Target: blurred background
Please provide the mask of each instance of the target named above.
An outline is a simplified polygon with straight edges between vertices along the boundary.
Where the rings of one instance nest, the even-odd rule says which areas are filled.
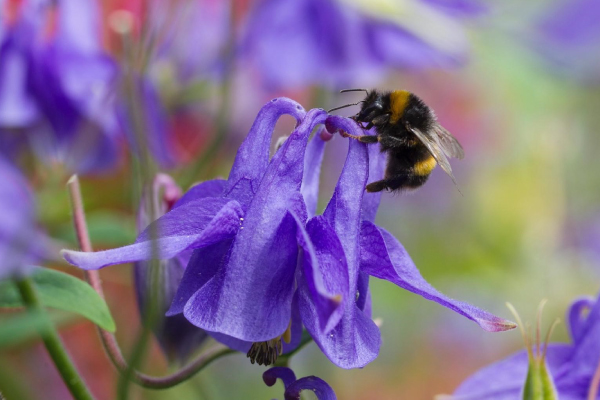
[[[91,236],[95,250],[133,243],[142,180],[158,171],[169,173],[184,190],[195,182],[227,176],[237,150],[261,106],[274,97],[289,96],[307,108],[329,108],[360,100],[360,93],[336,94],[342,88],[408,89],[418,95],[435,110],[439,120],[463,145],[466,159],[452,164],[460,192],[438,167],[424,187],[416,192],[384,195],[376,222],[394,234],[403,244],[426,279],[446,295],[481,306],[499,316],[512,319],[504,303],[512,302],[525,320],[533,321],[539,301],[548,298],[544,320],[562,319],[572,300],[583,295],[596,295],[600,280],[600,143],[600,3],[595,0],[502,1],[452,0],[176,0],[0,0],[0,154],[19,168],[34,192],[39,228],[52,239],[54,248],[77,248],[65,184],[71,174],[79,172]],[[432,399],[436,394],[450,393],[473,372],[524,347],[518,331],[492,334],[448,310],[388,283],[372,279],[373,317],[380,319],[383,342],[379,358],[361,370],[342,370],[332,365],[313,343],[294,356],[291,365],[297,376],[318,375],[332,386],[340,399]],[[132,399],[282,399],[281,384],[269,389],[260,380],[265,368],[250,364],[242,353],[221,359],[178,388],[154,392],[132,386]],[[0,391],[9,399],[65,399],[70,397],[42,346],[32,338],[0,350]],[[69,315],[61,319],[60,333],[89,386],[99,399],[113,399],[117,375],[104,354],[92,323]],[[117,324],[117,337],[127,355],[141,327],[129,265],[102,270],[107,300]],[[327,144],[320,190],[321,211],[330,197],[346,156],[347,141],[337,136]],[[163,375],[169,367],[155,342],[143,370]],[[81,276],[81,272],[60,261],[57,250],[43,265]],[[273,140],[293,130],[292,117],[279,120]],[[564,323],[554,333],[552,341],[571,341]],[[348,108],[335,113],[352,116],[357,108]]]

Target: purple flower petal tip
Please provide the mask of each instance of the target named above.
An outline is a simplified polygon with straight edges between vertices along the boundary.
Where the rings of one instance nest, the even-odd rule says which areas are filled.
[[[322,140],[326,142],[331,140],[332,139],[334,135],[330,132],[328,130],[324,129],[325,130],[321,130],[320,135],[319,135],[321,139]]]
[[[517,324],[511,321],[496,317],[492,316],[490,319],[476,318],[474,320],[480,327],[486,331],[491,332],[498,332],[511,330],[516,328]]]

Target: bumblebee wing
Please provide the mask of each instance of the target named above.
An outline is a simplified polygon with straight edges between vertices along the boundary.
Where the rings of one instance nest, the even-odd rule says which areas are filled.
[[[456,181],[453,175],[451,167],[449,162],[438,139],[437,135],[426,134],[418,129],[408,126],[408,129],[424,144],[440,166],[451,178],[456,186]]]
[[[448,157],[453,157],[459,159],[464,159],[464,151],[462,147],[455,137],[451,135],[451,133],[436,122],[432,128],[438,137],[439,144],[441,145],[441,148]]]

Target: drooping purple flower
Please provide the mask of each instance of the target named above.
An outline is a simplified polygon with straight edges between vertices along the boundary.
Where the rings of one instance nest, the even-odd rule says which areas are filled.
[[[318,400],[336,400],[337,398],[332,388],[323,380],[315,376],[310,376],[298,379],[297,380],[294,373],[291,369],[284,367],[273,367],[263,373],[263,380],[267,386],[274,386],[278,378],[283,382],[285,390],[284,395],[285,400],[300,400],[302,390],[308,390],[314,393]]]
[[[17,278],[26,274],[32,269],[31,265],[42,255],[43,243],[43,238],[37,231],[35,227],[35,214],[33,196],[25,179],[17,169],[0,157],[0,207],[3,211],[0,215],[0,261],[0,280],[13,277]]]
[[[423,279],[403,248],[389,233],[373,224],[380,194],[364,194],[370,169],[374,179],[382,175],[384,161],[379,154],[370,165],[367,145],[354,141],[350,143],[347,160],[334,194],[323,215],[315,216],[319,168],[324,144],[319,134],[306,145],[314,126],[325,121],[326,114],[318,108],[305,113],[297,103],[286,99],[277,99],[263,107],[246,139],[239,150],[228,180],[213,180],[195,186],[178,201],[174,208],[142,233],[133,245],[96,253],[62,252],[68,262],[85,269],[96,269],[109,265],[150,259],[156,250],[162,260],[174,257],[187,250],[195,249],[187,267],[168,315],[184,314],[188,320],[233,348],[247,350],[253,342],[248,354],[252,361],[269,364],[274,361],[274,354],[286,349],[280,342],[298,331],[300,320],[330,360],[343,368],[363,367],[377,356],[380,343],[380,332],[370,317],[369,275],[385,279],[448,307],[473,320],[486,330],[495,331],[510,329],[515,325],[467,304],[449,299],[435,290]],[[297,118],[299,124],[269,162],[270,136],[277,118],[286,112]],[[360,128],[350,119],[330,117],[327,124],[332,132],[341,129],[360,135]],[[159,233],[156,241],[150,240],[152,230]],[[370,153],[379,153],[373,146]]]
[[[16,17],[9,21],[7,16],[1,17],[4,28],[0,35],[0,131],[3,136],[19,134],[21,141],[27,141],[38,155],[47,162],[62,162],[70,169],[81,173],[104,170],[114,165],[117,155],[115,122],[111,101],[111,86],[116,74],[114,63],[102,50],[100,44],[98,11],[94,0],[62,0],[55,2],[40,0],[26,0],[22,4]]]
[[[275,0],[264,0],[256,3],[247,20],[241,46],[241,55],[248,64],[259,72],[265,84],[275,88],[295,88],[315,84],[333,88],[346,87],[372,85],[389,69],[415,69],[454,66],[464,61],[468,52],[468,44],[459,17],[477,14],[477,3],[472,1],[455,1],[442,4],[438,1],[416,1],[380,9],[377,5],[369,2],[350,0],[290,0],[283,2]]]
[[[138,303],[143,320],[147,312],[147,303],[152,295],[157,303],[156,308],[157,312],[152,327],[163,352],[171,362],[176,361],[185,362],[208,336],[204,331],[194,326],[181,315],[167,317],[163,316],[169,308],[190,258],[192,251],[186,251],[171,259],[160,261],[156,267],[159,268],[158,278],[160,283],[155,284],[151,270],[153,266],[147,261],[136,262],[134,268],[134,281]],[[171,209],[182,194],[181,190],[176,184],[171,177],[165,174],[158,174],[155,178],[151,189],[145,191],[141,201],[138,217],[138,231],[141,232],[153,221],[152,217],[157,218],[163,215]],[[155,209],[151,213],[147,209],[149,205]],[[157,287],[159,292],[154,292]]]
[[[585,296],[573,302],[566,316],[572,340],[572,344],[554,343],[548,345],[546,357],[546,362],[561,400],[587,400],[593,375],[597,368],[600,361],[600,301]],[[522,351],[501,361],[484,368],[473,375],[460,385],[454,394],[457,399],[490,400],[518,400],[526,378],[528,366],[528,356],[526,351]]]
[[[371,319],[370,296],[368,285],[369,276],[387,280],[401,287],[447,307],[479,324],[485,330],[494,332],[515,328],[514,324],[479,309],[469,304],[451,299],[440,293],[425,281],[400,243],[389,232],[373,224],[381,193],[365,193],[365,187],[368,180],[374,181],[382,178],[385,160],[377,145],[368,149],[366,145],[351,140],[345,165],[333,195],[323,214],[312,218],[306,225],[307,236],[317,253],[328,253],[325,263],[312,268],[322,270],[323,274],[335,264],[341,264],[348,272],[349,282],[347,292],[342,293],[344,311],[341,319],[334,325],[323,325],[318,313],[319,307],[308,294],[310,280],[299,280],[299,302],[301,318],[308,331],[324,353],[333,363],[343,368],[363,367],[377,357],[381,341],[379,329]],[[354,135],[362,135],[362,130],[352,119],[330,116],[325,124],[330,132],[341,130]],[[328,279],[324,285],[334,285],[338,283]]]
[[[307,208],[302,194],[305,156],[308,164],[318,164],[322,155],[322,140],[316,136],[306,153],[307,142],[314,127],[324,121],[326,113],[318,108],[306,113],[300,105],[288,99],[274,99],[263,107],[237,155],[228,179],[204,182],[190,189],[171,210],[142,233],[135,244],[116,249],[93,253],[63,251],[65,258],[71,263],[85,269],[97,269],[109,265],[151,259],[154,247],[162,259],[173,258],[188,250],[195,249],[189,262],[168,315],[184,314],[189,321],[234,348],[246,350],[255,342],[259,351],[251,360],[272,362],[273,351],[282,351],[281,337],[299,342],[299,320],[293,306],[298,255],[297,228],[303,226],[307,218]],[[307,265],[304,274],[314,281],[309,288],[317,303],[323,307],[320,317],[331,324],[342,315],[338,312],[341,293],[347,292],[343,282],[336,283],[341,292],[329,292],[322,282],[324,278]],[[271,137],[277,119],[284,114],[291,114],[300,123],[270,161],[269,152]],[[313,188],[303,188],[308,195],[310,208],[317,207]],[[329,272],[332,277],[344,276],[345,271],[332,268]],[[305,182],[310,186],[318,183],[311,174],[306,174]],[[151,241],[152,230],[158,231],[158,239]]]
[[[594,0],[572,0],[570,1],[559,1],[546,8],[544,14],[536,25],[532,36],[536,47],[547,59],[551,61],[558,71],[569,77],[588,82],[600,83],[600,74],[597,69],[600,62],[600,27],[597,22],[600,17],[600,3]]]

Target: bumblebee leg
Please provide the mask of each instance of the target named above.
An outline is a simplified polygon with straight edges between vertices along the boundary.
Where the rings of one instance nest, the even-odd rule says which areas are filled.
[[[368,130],[372,128],[374,126],[373,122],[369,122],[364,128],[364,129]]]
[[[367,185],[366,187],[366,191],[371,193],[375,192],[379,192],[387,188],[387,182],[385,179],[379,181],[373,182]]]
[[[368,135],[360,135],[360,136],[348,134],[348,133],[344,131],[340,131],[340,134],[344,137],[345,137],[357,140],[363,143],[375,143],[379,141],[379,137],[378,136]]]

